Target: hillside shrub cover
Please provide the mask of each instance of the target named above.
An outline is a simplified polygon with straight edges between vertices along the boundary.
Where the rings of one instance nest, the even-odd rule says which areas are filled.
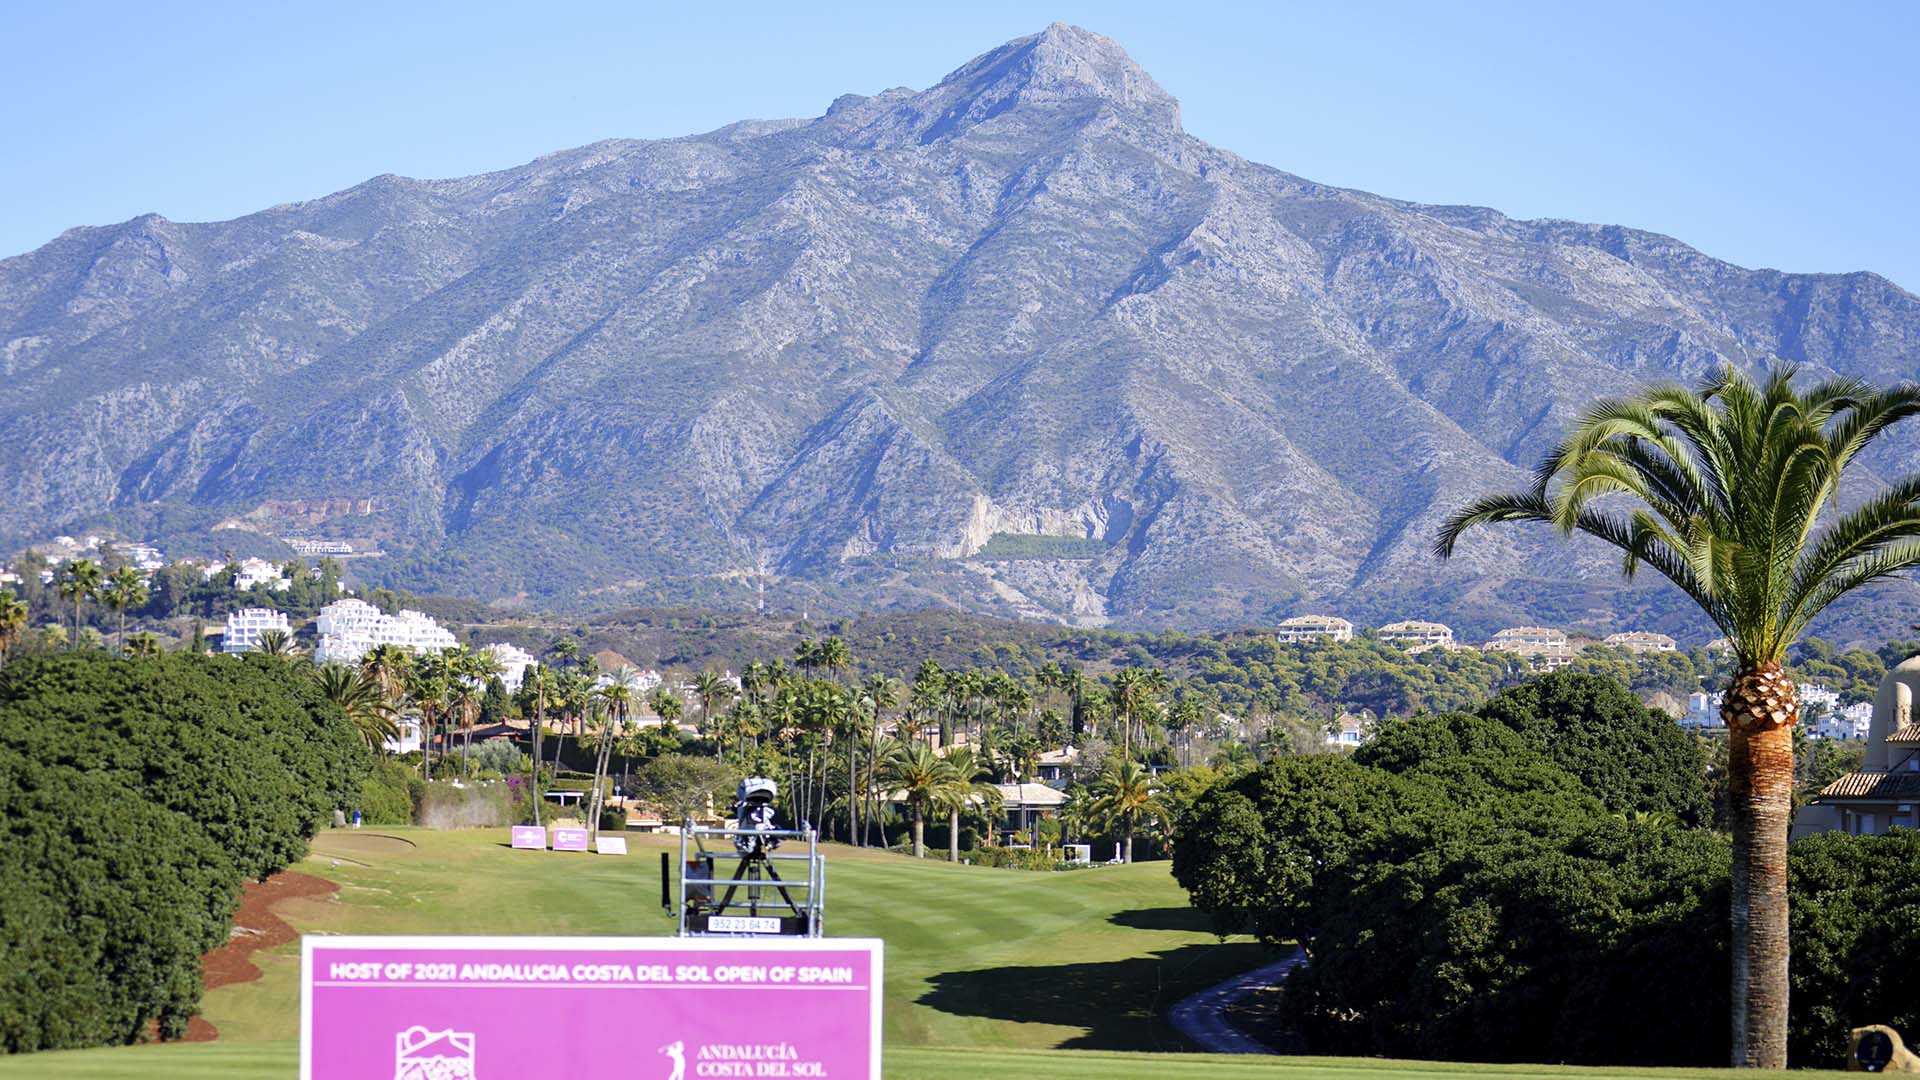
[[[1281,1013],[1313,1052],[1497,1061],[1719,1065],[1727,1057],[1729,844],[1722,834],[1680,824],[1698,810],[1677,754],[1631,727],[1612,738],[1587,727],[1608,695],[1564,683],[1537,697],[1531,718],[1509,709],[1413,718],[1390,726],[1353,757],[1282,758],[1200,795],[1175,840],[1174,875],[1222,932],[1244,929],[1273,944],[1299,942],[1310,958],[1286,983]],[[1795,946],[1792,1055],[1796,1064],[1838,1067],[1848,1027],[1867,1022],[1914,1023],[1920,997],[1920,834],[1877,838],[1820,837],[1797,844],[1792,855]],[[1576,746],[1553,758],[1538,748],[1564,736]],[[1594,745],[1609,742],[1618,761],[1605,761]]]
[[[0,671],[0,1048],[13,1052],[136,1041],[157,1021],[163,1037],[177,1037],[199,1005],[201,953],[225,941],[240,884],[263,878],[304,855],[307,842],[332,809],[349,806],[366,772],[366,752],[349,720],[298,675],[268,658],[175,655],[128,661],[95,653],[26,658]]]

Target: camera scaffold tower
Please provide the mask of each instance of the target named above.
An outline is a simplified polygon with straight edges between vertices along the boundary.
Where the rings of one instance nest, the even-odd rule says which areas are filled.
[[[740,782],[735,805],[737,828],[699,828],[689,819],[682,826],[678,905],[672,903],[671,872],[662,852],[662,902],[677,917],[681,937],[732,936],[821,936],[826,871],[816,832],[803,821],[800,829],[785,830],[774,828],[775,781],[755,777]],[[804,841],[807,852],[775,852],[785,840]],[[793,864],[784,877],[775,866],[781,862]],[[707,840],[726,840],[709,849]],[[794,874],[804,865],[805,877]]]

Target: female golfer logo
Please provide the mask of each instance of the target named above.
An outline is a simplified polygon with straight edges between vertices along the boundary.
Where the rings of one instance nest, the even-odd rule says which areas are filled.
[[[681,1040],[659,1048],[660,1053],[668,1055],[671,1059],[673,1064],[668,1080],[684,1080],[685,1075],[684,1044]]]

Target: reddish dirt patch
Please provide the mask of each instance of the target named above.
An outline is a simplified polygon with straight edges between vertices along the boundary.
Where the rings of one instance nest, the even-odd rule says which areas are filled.
[[[205,954],[203,958],[204,987],[209,991],[222,987],[260,978],[261,972],[248,958],[253,951],[297,941],[298,933],[272,910],[285,900],[326,896],[338,891],[338,885],[324,879],[293,871],[282,871],[263,882],[246,882],[233,921],[233,931],[228,943]],[[214,1026],[198,1015],[190,1020],[184,1042],[211,1042],[218,1034]]]

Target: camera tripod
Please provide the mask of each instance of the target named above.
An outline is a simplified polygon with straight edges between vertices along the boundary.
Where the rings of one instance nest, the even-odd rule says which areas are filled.
[[[678,904],[675,912],[669,854],[662,853],[662,900],[669,912],[678,915],[681,936],[736,935],[769,935],[817,937],[821,935],[824,889],[824,864],[814,830],[721,829],[696,827],[689,822],[682,829]],[[781,839],[804,840],[806,852],[776,853],[768,849]],[[805,877],[780,874],[775,864],[780,861],[806,864]],[[730,876],[717,864],[726,859],[736,861]],[[706,847],[707,839],[725,839],[725,846]],[[732,914],[744,908],[746,915]]]

